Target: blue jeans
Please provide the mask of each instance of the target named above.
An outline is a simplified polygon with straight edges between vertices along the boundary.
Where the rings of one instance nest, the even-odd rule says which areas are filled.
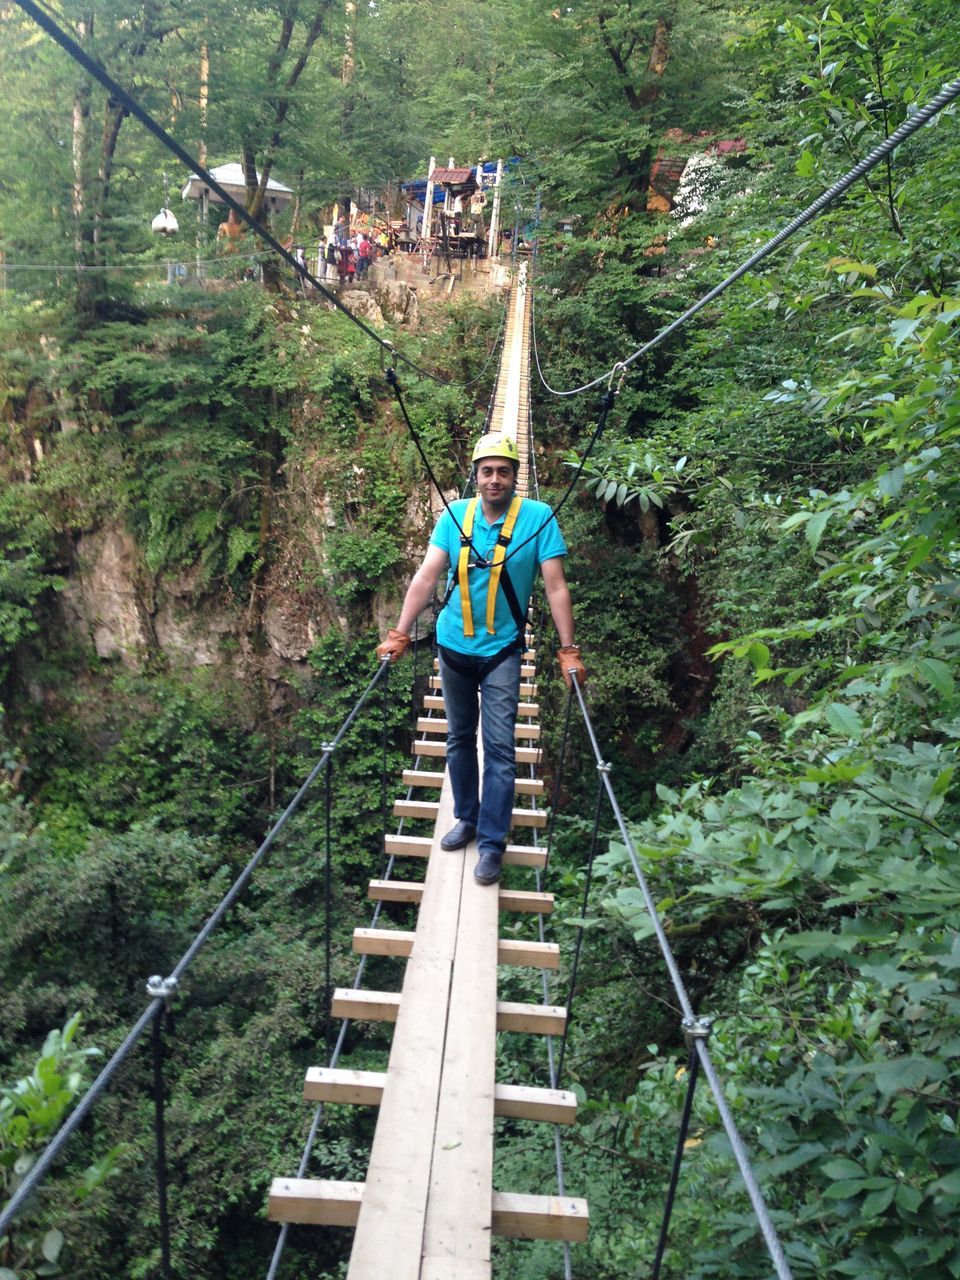
[[[453,656],[464,672],[456,670],[440,655],[440,672],[448,726],[447,755],[456,818],[476,827],[479,852],[503,855],[511,825],[516,776],[515,731],[519,698],[521,654],[517,649],[485,676],[481,673],[488,660],[458,653]],[[478,722],[481,726],[484,758],[482,796],[480,792],[477,746]]]

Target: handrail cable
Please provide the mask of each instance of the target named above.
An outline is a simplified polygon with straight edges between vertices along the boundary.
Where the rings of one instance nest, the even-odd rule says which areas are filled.
[[[847,191],[853,185],[946,107],[960,96],[960,77],[947,84],[924,106],[913,113],[888,137],[773,236],[724,279],[647,342],[603,373],[579,386],[566,390],[558,390],[548,383],[540,367],[534,330],[533,348],[540,380],[549,394],[563,398],[575,396],[599,386],[605,381],[628,369],[638,360],[657,346],[778,248],[788,239]]]
[[[657,910],[656,906],[610,780],[610,768],[603,758],[579,682],[574,680],[573,685],[604,787],[625,846],[665,963],[684,1016],[682,1025],[686,1038],[691,1040],[707,1079],[755,1215],[779,1280],[792,1280],[792,1275],[777,1233],[725,1097],[722,1084],[713,1064],[706,1042],[710,1021],[695,1014]]]
[[[125,89],[94,59],[46,12],[32,0],[16,0],[17,4],[72,58],[81,66],[130,114],[134,116],[156,139],[214,192],[218,198],[295,271],[302,281],[307,281],[335,307],[384,351],[394,352],[397,358],[420,375],[444,385],[461,385],[431,372],[403,354],[351,311],[335,294],[329,290],[213,177],[211,173],[185,150],[133,96]]]
[[[319,774],[323,770],[368,699],[389,668],[389,660],[385,659],[343,722],[334,738],[324,745],[323,754],[273,827],[167,978],[151,978],[147,988],[152,998],[121,1044],[93,1082],[64,1124],[41,1154],[0,1214],[0,1239],[7,1233],[16,1215],[33,1193],[74,1133],[130,1054],[144,1032],[174,994],[185,971],[238,897]]]

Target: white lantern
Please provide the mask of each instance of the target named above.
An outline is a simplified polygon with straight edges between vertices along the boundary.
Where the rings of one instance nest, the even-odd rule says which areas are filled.
[[[171,211],[167,207],[162,207],[158,215],[152,220],[151,227],[152,231],[156,234],[163,235],[174,235],[178,233],[179,229],[179,225],[178,221]]]

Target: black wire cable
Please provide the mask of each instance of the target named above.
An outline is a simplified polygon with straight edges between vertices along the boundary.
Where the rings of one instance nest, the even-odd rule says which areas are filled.
[[[699,1059],[695,1050],[691,1047],[688,1065],[687,1089],[683,1106],[677,1140],[655,1257],[651,1273],[651,1280],[659,1280],[662,1261],[666,1246],[683,1154],[690,1123],[693,1102],[699,1071]]]
[[[156,1158],[156,1175],[158,1198],[158,1213],[161,1247],[161,1273],[166,1278],[172,1277],[166,1149],[165,1102],[163,1025],[168,1016],[168,1010],[162,1005],[153,1019],[153,1066],[154,1122]]]
[[[913,113],[895,131],[795,217],[724,279],[646,343],[608,370],[582,385],[566,390],[559,390],[549,385],[540,368],[539,357],[536,362],[541,381],[549,394],[564,398],[579,395],[626,371],[637,361],[661,343],[777,249],[895,150],[902,143],[918,131],[960,95],[960,77],[950,82],[924,106]],[[535,336],[533,346],[536,354]]]
[[[549,869],[558,808],[558,800],[564,772],[574,697],[572,686],[568,689],[558,764],[554,779],[550,813],[546,835],[545,846],[546,856],[543,870],[545,876]]]
[[[561,1081],[574,1004],[578,972],[585,929],[584,921],[588,907],[594,861],[599,838],[600,821],[604,796],[603,780],[607,769],[607,765],[603,764],[598,767],[599,772],[594,816],[587,862],[583,897],[571,971],[566,1004],[567,1014],[560,1046],[557,1070],[557,1081]]]
[[[54,18],[32,0],[16,0],[17,5],[44,30],[60,47],[97,81],[126,112],[132,115],[169,151],[208,186],[228,208],[234,211],[241,220],[292,268],[301,281],[307,281],[338,310],[382,349],[394,352],[397,358],[420,375],[448,386],[467,385],[444,379],[421,366],[395,349],[393,345],[355,315],[301,263],[255,218],[213,178],[212,174],[185,150],[159,123],[156,119],[63,29]]]
[[[324,930],[325,1014],[325,1041],[328,1058],[332,1051],[332,838],[332,752],[327,755],[325,771],[325,796],[324,813],[325,837],[324,906],[325,926]]]
[[[164,1008],[164,1000],[158,996],[152,999],[123,1041],[40,1156],[0,1214],[0,1239],[6,1234],[17,1214],[32,1195],[72,1136],[128,1057],[159,1009]],[[384,660],[321,757],[249,862],[176,965],[166,983],[174,987],[247,884],[259,864],[293,814],[334,751],[339,745],[389,666],[389,660]]]

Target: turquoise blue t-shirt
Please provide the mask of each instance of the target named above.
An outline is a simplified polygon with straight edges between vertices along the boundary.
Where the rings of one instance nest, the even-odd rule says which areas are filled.
[[[440,644],[455,651],[482,657],[492,656],[517,638],[518,630],[501,586],[497,593],[494,622],[495,635],[486,631],[487,596],[490,572],[488,568],[469,569],[470,593],[475,635],[470,639],[463,634],[463,619],[459,588],[455,588],[437,623],[437,639]],[[526,611],[538,567],[545,560],[567,554],[567,546],[548,505],[531,499],[523,500],[506,553],[506,565],[522,610]],[[435,526],[429,543],[446,551],[451,566],[448,582],[455,577],[460,550],[460,532],[446,509]],[[489,560],[502,529],[506,512],[493,524],[489,525],[478,502],[471,539],[478,556]],[[463,526],[468,500],[462,499],[450,504],[456,519]]]

